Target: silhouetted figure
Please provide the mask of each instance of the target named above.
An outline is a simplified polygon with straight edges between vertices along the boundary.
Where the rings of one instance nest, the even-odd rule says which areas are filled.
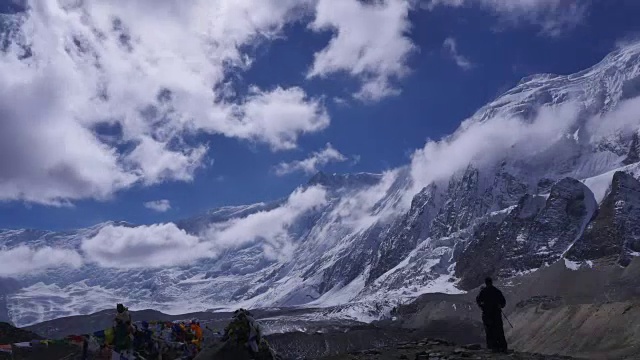
[[[507,344],[504,333],[502,317],[502,310],[506,305],[506,301],[501,291],[493,286],[492,278],[486,278],[485,281],[486,286],[482,288],[476,299],[477,304],[483,310],[482,319],[484,324],[487,344],[487,348],[497,352],[507,352]]]

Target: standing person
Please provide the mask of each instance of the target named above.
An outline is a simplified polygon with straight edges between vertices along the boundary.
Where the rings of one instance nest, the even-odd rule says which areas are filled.
[[[112,358],[117,359],[133,359],[132,355],[133,335],[131,326],[132,326],[131,316],[127,308],[122,304],[117,304],[117,312],[114,321],[114,349]]]
[[[482,310],[482,318],[486,334],[487,348],[495,352],[507,352],[507,343],[504,333],[502,317],[502,310],[506,305],[506,301],[501,291],[493,286],[493,280],[488,276],[485,280],[486,286],[482,288],[476,299],[477,304]]]

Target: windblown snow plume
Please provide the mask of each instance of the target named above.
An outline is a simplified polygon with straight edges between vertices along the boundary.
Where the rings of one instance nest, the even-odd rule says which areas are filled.
[[[292,223],[307,212],[327,204],[327,197],[326,190],[317,186],[304,189],[299,189],[292,193],[285,204],[272,210],[258,212],[245,217],[231,220],[227,222],[212,225],[204,235],[213,248],[220,249],[228,249],[239,248],[260,240],[267,258],[289,258],[296,246],[289,234],[289,229]]]
[[[417,151],[412,155],[411,172],[415,192],[432,182],[444,180],[471,164],[482,167],[504,158],[525,158],[544,151],[550,146],[563,137],[576,122],[579,108],[577,103],[568,103],[558,107],[542,107],[537,116],[531,122],[517,116],[497,116],[481,122],[477,121],[469,121],[465,124],[453,135],[438,141],[428,141],[423,149]]]

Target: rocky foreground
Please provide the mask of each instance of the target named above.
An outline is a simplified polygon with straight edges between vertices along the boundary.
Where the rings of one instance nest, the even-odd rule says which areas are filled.
[[[514,359],[521,360],[561,360],[576,359],[571,357],[555,355],[546,355],[512,352],[505,354],[493,353],[483,348],[478,344],[459,346],[447,341],[430,339],[418,342],[402,343],[397,345],[342,355],[339,355],[323,358],[327,360],[351,360],[362,359],[395,360],[399,359],[420,360],[467,360],[472,359],[481,360],[485,359],[500,360]]]

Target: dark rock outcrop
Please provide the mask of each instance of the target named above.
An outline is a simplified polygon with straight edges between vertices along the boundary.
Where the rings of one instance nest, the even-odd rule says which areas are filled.
[[[441,238],[468,227],[474,219],[485,214],[489,207],[480,195],[482,191],[481,187],[479,170],[470,166],[459,178],[452,178],[449,183],[445,196],[446,200],[431,224],[431,233],[434,238]]]
[[[573,261],[592,260],[608,257],[613,257],[622,265],[628,265],[632,255],[640,252],[640,182],[631,175],[623,172],[615,172],[609,193],[602,203],[595,219],[587,228],[584,234],[568,252],[566,257]]]

